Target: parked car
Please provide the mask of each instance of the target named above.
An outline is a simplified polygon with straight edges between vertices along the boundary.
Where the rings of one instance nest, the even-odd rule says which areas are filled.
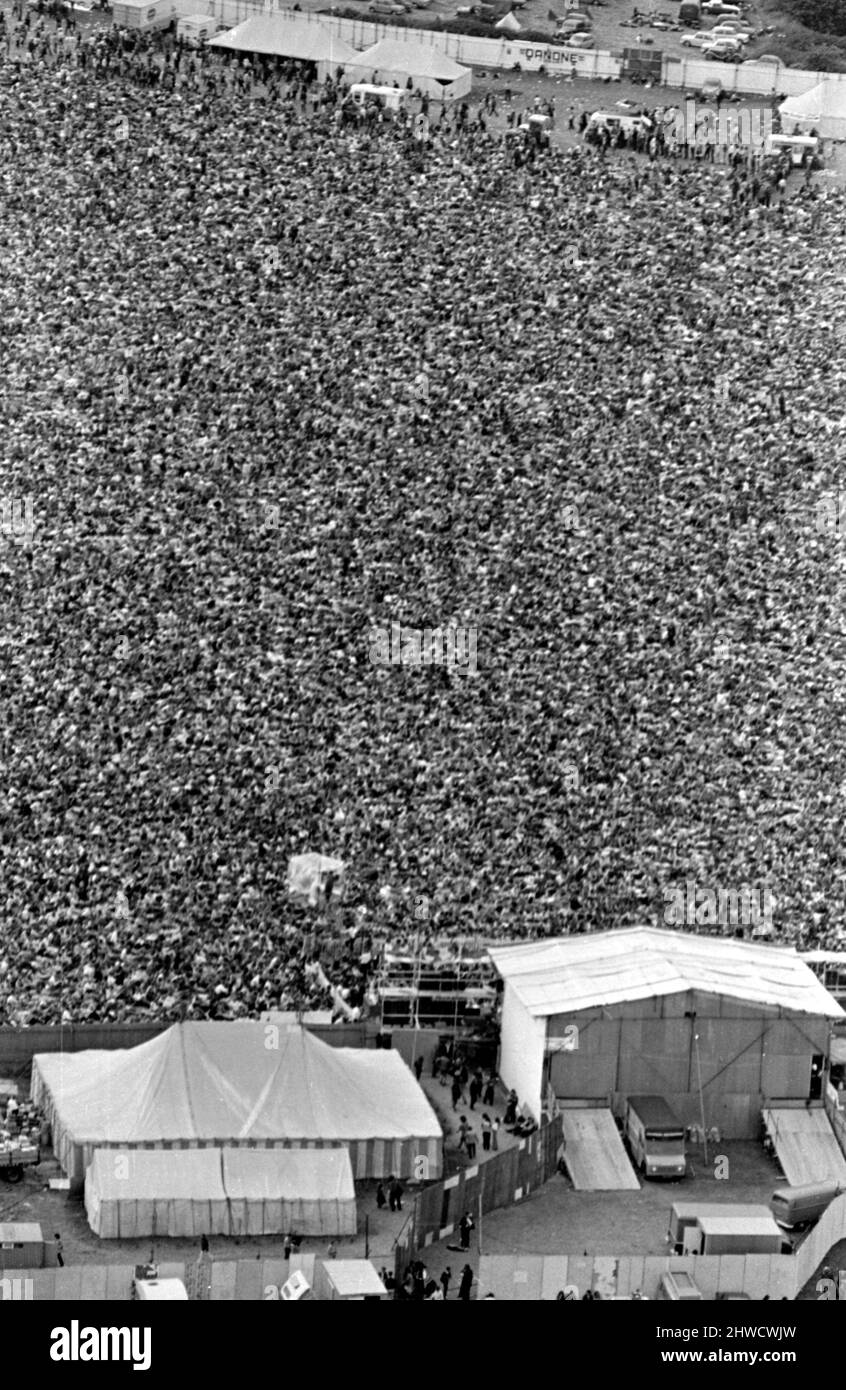
[[[588,33],[591,29],[591,22],[587,17],[580,15],[569,16],[563,20],[557,32],[560,37],[567,33],[583,31]]]
[[[573,34],[567,41],[569,46],[584,49],[595,48],[596,44],[592,35],[581,32]]]
[[[692,28],[698,28],[701,22],[701,6],[698,0],[681,0],[678,18],[682,24]]]
[[[707,46],[711,41],[709,34],[695,33],[693,34],[687,34],[683,35],[680,41],[682,46],[700,48]]]
[[[742,45],[748,43],[752,36],[746,31],[736,29],[720,24],[709,31],[712,38],[716,39],[725,38],[733,39]]]
[[[393,16],[399,15],[403,15],[407,12],[405,4],[395,3],[395,0],[371,0],[368,9],[369,13]]]

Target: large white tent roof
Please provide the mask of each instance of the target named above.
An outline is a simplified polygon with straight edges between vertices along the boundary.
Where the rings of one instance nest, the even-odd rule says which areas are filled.
[[[532,1016],[542,1017],[575,1012],[585,1009],[692,991],[721,995],[764,1006],[777,1006],[793,1012],[830,1017],[846,1017],[843,1011],[794,950],[731,939],[643,927],[562,938],[491,949],[489,954],[503,978]]]
[[[823,81],[803,93],[789,97],[781,104],[780,113],[793,119],[816,120],[828,115],[846,119],[846,83],[834,81]]]
[[[437,1116],[397,1051],[331,1047],[297,1025],[280,1026],[250,1021],[228,1023],[191,1022],[175,1025],[148,1042],[128,1050],[38,1054],[33,1061],[40,1091],[47,1090],[64,1130],[76,1144],[187,1141],[314,1141],[326,1144],[373,1139],[442,1138]]]
[[[360,60],[360,53],[344,40],[318,21],[294,21],[284,15],[274,14],[260,14],[247,19],[228,32],[210,41],[210,47],[288,57],[316,62],[329,61],[343,65]]]
[[[424,44],[387,39],[381,40],[370,48],[356,55],[356,65],[360,68],[368,68],[376,71],[404,73],[413,78],[427,77],[442,82],[451,82],[464,76],[469,71],[444,54]]]

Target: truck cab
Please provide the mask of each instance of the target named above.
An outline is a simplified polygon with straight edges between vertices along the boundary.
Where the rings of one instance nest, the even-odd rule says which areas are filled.
[[[628,1099],[626,1112],[625,1133],[634,1166],[647,1178],[679,1180],[686,1175],[686,1156],[684,1127],[665,1100],[657,1096],[633,1096]]]

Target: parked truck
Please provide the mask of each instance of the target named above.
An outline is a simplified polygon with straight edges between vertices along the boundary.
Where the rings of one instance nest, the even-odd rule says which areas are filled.
[[[699,1215],[695,1229],[699,1237],[699,1249],[690,1251],[691,1233],[687,1236],[689,1252],[708,1255],[729,1254],[771,1254],[790,1253],[793,1248],[769,1213],[766,1217],[732,1217]]]
[[[647,1178],[681,1179],[686,1175],[685,1131],[683,1126],[664,1098],[657,1096],[634,1096],[627,1099],[625,1134],[634,1166]]]

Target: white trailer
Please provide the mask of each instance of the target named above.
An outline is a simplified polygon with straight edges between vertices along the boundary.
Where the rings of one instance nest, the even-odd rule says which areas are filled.
[[[179,17],[180,9],[174,0],[113,0],[112,13],[113,24],[120,28],[143,31],[166,27]]]

